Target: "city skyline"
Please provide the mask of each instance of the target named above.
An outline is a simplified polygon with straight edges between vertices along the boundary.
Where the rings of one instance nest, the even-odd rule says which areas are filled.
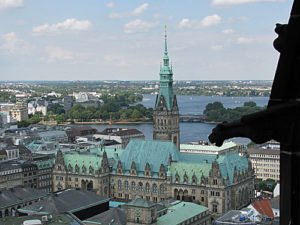
[[[287,23],[289,13],[291,6],[291,1],[278,0],[214,0],[201,2],[193,1],[152,1],[91,1],[87,4],[83,1],[70,2],[64,1],[54,4],[53,1],[15,0],[0,0],[0,17],[1,21],[0,32],[0,80],[158,80],[159,68],[163,56],[164,26],[167,25],[169,52],[170,60],[173,64],[174,80],[269,80],[273,79],[279,54],[272,46],[273,41],[276,37],[274,29],[276,23]]]

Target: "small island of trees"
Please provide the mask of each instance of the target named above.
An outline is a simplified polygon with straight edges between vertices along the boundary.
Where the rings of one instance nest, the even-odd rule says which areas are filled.
[[[230,122],[240,119],[242,116],[260,111],[264,108],[262,107],[257,106],[255,102],[251,101],[248,102],[245,102],[243,106],[234,108],[225,108],[221,102],[216,102],[207,104],[205,109],[203,113],[206,118],[207,121],[216,122],[221,122],[225,121]]]

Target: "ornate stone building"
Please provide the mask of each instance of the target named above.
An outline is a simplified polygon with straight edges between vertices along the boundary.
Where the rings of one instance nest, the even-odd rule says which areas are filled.
[[[154,118],[153,141],[148,141],[137,139],[131,140],[125,149],[115,149],[110,147],[89,149],[82,152],[78,151],[64,153],[58,152],[53,172],[53,191],[71,187],[96,191],[99,194],[123,201],[128,201],[139,197],[156,203],[170,198],[196,202],[208,207],[210,211],[216,214],[223,213],[231,209],[239,209],[249,204],[254,195],[254,172],[248,158],[230,145],[230,150],[222,149],[217,155],[213,152],[204,154],[179,151],[180,142],[179,135],[179,112],[176,97],[173,93],[173,74],[169,64],[166,35],[165,36],[165,45],[164,62],[160,72],[160,92],[155,103]]]
[[[169,64],[169,58],[167,48],[167,36],[165,32],[165,47],[163,59],[163,64],[160,68],[160,88],[159,93],[156,98],[153,115],[153,140],[169,140],[173,142],[179,150],[180,140],[179,117],[179,111],[177,103],[177,99],[173,92],[173,73],[172,68]]]
[[[63,153],[59,150],[57,154],[52,176],[53,186],[53,191],[57,191],[68,188],[74,188],[84,190],[95,190],[99,195],[104,196],[109,196],[109,167],[108,158],[106,153],[103,149],[99,149],[99,151],[78,152],[76,151],[69,152],[63,155]]]

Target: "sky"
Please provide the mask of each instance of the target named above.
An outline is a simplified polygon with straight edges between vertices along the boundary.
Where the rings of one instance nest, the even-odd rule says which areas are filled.
[[[0,0],[0,80],[159,80],[159,70],[163,55],[164,47],[164,31],[167,26],[169,56],[173,66],[174,80],[272,80],[274,76],[279,54],[273,47],[273,41],[277,36],[274,31],[275,23],[287,23],[292,5],[292,0],[156,0],[149,1],[131,0],[115,0],[111,1],[95,0]]]

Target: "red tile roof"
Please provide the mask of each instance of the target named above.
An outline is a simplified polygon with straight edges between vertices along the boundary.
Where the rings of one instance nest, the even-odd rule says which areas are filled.
[[[274,218],[274,215],[272,209],[271,203],[269,199],[259,199],[261,200],[256,200],[252,205],[261,215],[265,215],[271,218]]]

